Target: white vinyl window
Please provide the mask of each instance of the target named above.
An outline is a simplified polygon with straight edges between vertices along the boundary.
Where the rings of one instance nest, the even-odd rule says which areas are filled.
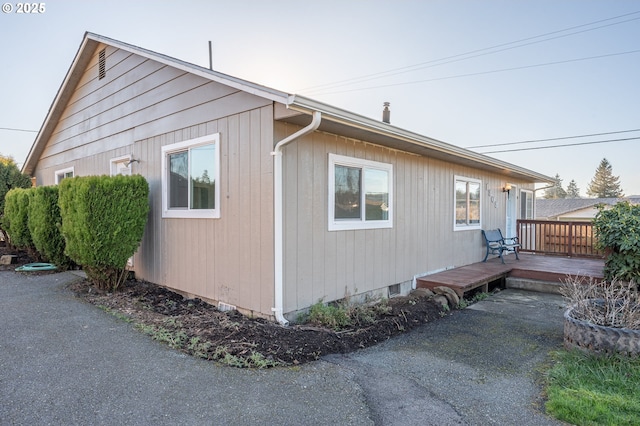
[[[55,184],[59,184],[63,179],[68,178],[74,177],[74,167],[71,167],[59,170],[58,170],[54,172],[55,180]]]
[[[131,155],[110,159],[110,176],[123,175],[131,175]]]
[[[526,190],[522,190],[521,193],[520,203],[521,203],[520,219],[534,219],[533,208],[533,191]]]
[[[162,176],[163,218],[220,218],[220,187],[219,183],[220,173],[220,149],[219,134],[214,134],[162,147]]]
[[[454,208],[454,230],[468,230],[481,228],[481,182],[480,180],[458,176],[455,176],[455,192],[454,197],[455,201]]]
[[[393,198],[393,166],[389,164],[333,154],[329,154],[329,162],[328,227],[329,231],[343,230],[389,228],[393,226],[392,214]]]

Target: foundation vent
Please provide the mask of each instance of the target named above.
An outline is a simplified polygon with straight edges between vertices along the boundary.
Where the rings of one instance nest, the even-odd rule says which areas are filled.
[[[391,297],[397,296],[401,294],[401,288],[400,284],[396,284],[388,286],[388,296]]]
[[[236,306],[222,302],[219,302],[218,305],[218,310],[222,312],[232,311],[237,309]]]

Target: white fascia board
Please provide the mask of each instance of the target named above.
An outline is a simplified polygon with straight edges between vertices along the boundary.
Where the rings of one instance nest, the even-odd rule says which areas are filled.
[[[87,43],[89,45],[88,32],[83,39],[61,85],[60,86],[43,122],[26,158],[22,168],[22,172],[31,175],[35,166],[32,162],[38,160],[33,158],[34,153],[39,157],[40,155],[37,150],[42,142],[42,138],[46,135],[47,137],[52,129],[48,128],[51,122],[52,117],[57,110],[62,99],[69,87],[71,81],[78,78],[76,72],[81,58],[84,58],[83,52],[87,49]]]
[[[193,64],[165,55],[136,46],[93,33],[88,33],[87,38],[122,49],[141,56],[207,79],[214,81],[275,102],[286,103],[289,94],[237,78]]]
[[[431,138],[373,119],[304,97],[296,95],[290,95],[286,107],[303,112],[322,111],[324,120],[329,120],[376,133],[405,141],[420,146],[424,146],[434,150],[502,170],[514,172],[521,175],[527,176],[537,183],[555,183],[554,179],[550,177],[515,165],[444,142]]]

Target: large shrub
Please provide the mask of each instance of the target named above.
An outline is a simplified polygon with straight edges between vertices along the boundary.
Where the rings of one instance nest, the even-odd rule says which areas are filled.
[[[114,291],[123,281],[127,261],[137,250],[143,235],[148,213],[148,184],[142,176],[119,176],[101,176],[77,177],[63,180],[59,186],[59,202],[62,219],[62,233],[66,241],[66,253],[70,258],[83,267],[88,277],[97,287]]]
[[[615,278],[625,281],[634,281],[640,284],[640,205],[632,205],[626,201],[615,204],[611,209],[606,209],[604,205],[598,206],[598,212],[593,222],[594,229],[596,234],[598,248],[604,250],[606,254],[605,267],[605,278],[611,280]]]
[[[65,255],[65,241],[61,231],[61,220],[60,209],[58,203],[58,186],[42,186],[30,190],[30,199],[28,209],[28,226],[34,246],[44,259],[55,264],[59,269],[64,270],[69,269],[73,263],[69,257]]]
[[[12,189],[17,188],[27,188],[31,187],[31,181],[29,176],[21,173],[12,157],[4,156],[0,154],[0,240],[6,238],[5,234],[6,228],[5,222],[3,218],[6,194]]]
[[[11,244],[15,247],[28,251],[31,255],[35,255],[36,253],[28,226],[28,214],[30,197],[29,194],[32,189],[15,188],[7,192],[5,199],[4,216],[3,225],[9,236]]]

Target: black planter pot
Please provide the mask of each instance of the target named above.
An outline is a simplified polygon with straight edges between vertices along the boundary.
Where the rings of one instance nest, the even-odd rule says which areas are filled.
[[[625,328],[619,328],[596,325],[585,321],[576,319],[571,316],[574,307],[570,307],[564,314],[564,346],[568,349],[578,349],[598,354],[612,354],[617,353],[632,356],[640,356],[640,330],[633,330]]]

